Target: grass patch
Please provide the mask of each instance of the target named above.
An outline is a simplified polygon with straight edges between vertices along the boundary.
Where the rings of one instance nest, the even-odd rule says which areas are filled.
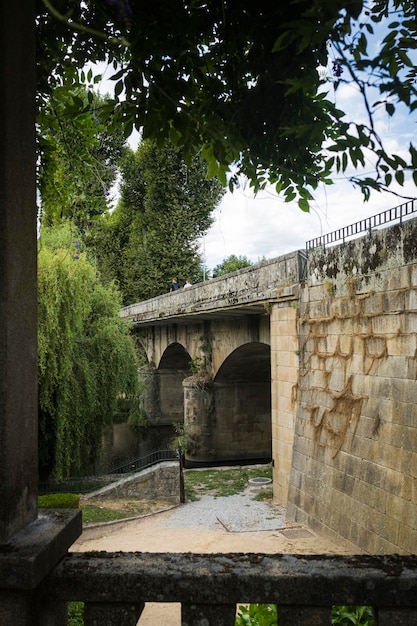
[[[273,491],[271,490],[264,490],[259,493],[253,496],[253,500],[262,502],[265,501],[272,501],[273,497]]]
[[[199,500],[202,495],[207,494],[216,497],[224,497],[234,495],[243,491],[247,485],[249,479],[257,477],[272,478],[272,467],[268,465],[260,467],[234,467],[223,469],[194,470],[190,469],[184,472],[184,480],[186,496],[188,500],[192,501]]]
[[[187,501],[195,501],[200,499],[202,495],[207,494],[217,497],[231,496],[243,492],[250,478],[261,477],[272,478],[272,467],[266,465],[261,467],[231,467],[226,469],[188,470],[184,472],[185,493]],[[110,501],[106,500],[90,502],[82,498],[80,502],[80,495],[69,493],[38,496],[39,508],[81,508],[84,523],[100,523],[121,520],[146,514],[152,512],[152,508],[161,508],[158,503],[140,500],[116,500]],[[272,492],[265,491],[253,497],[257,500],[272,500]]]
[[[71,493],[59,493],[55,494],[51,494],[38,496],[38,504],[39,508],[56,509],[75,509],[79,508],[79,503],[80,499],[79,495]]]
[[[140,516],[161,508],[161,502],[146,500],[124,500],[116,499],[114,500],[88,503],[88,501],[81,501],[81,507],[83,515],[83,523],[96,523],[120,520]]]
[[[118,511],[116,510],[94,505],[83,505],[82,508],[83,523],[96,523],[119,520],[123,519],[129,516],[122,511]]]

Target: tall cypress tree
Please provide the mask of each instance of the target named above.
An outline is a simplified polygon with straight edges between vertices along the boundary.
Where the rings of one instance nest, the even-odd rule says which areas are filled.
[[[108,218],[98,238],[100,265],[103,274],[118,280],[126,304],[146,299],[166,292],[171,279],[175,276],[182,285],[188,278],[195,283],[200,279],[202,263],[198,240],[207,230],[212,222],[211,214],[225,191],[217,180],[208,178],[205,163],[196,156],[188,166],[182,157],[181,150],[168,142],[161,146],[148,139],[140,144],[135,154],[130,153],[122,166],[121,202],[112,216]]]

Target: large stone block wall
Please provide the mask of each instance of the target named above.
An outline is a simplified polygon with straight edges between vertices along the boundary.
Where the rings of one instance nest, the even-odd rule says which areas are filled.
[[[342,246],[312,253],[308,261],[307,283],[301,293],[299,316],[300,368],[298,391],[298,405],[287,507],[288,518],[334,538],[341,536],[365,551],[372,553],[415,552],[417,544],[417,238],[416,219]]]
[[[271,407],[274,498],[284,505],[287,501],[290,471],[291,467],[297,404],[297,393],[299,366],[299,348],[297,323],[298,313],[296,299],[291,301],[273,305],[270,318],[271,332]]]

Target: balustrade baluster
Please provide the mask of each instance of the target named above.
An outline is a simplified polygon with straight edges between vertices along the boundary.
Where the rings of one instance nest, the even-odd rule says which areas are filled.
[[[182,620],[181,622],[182,626],[234,626],[236,611],[236,604],[186,604],[182,603]]]
[[[84,626],[136,626],[140,616],[146,603],[137,603],[137,604],[117,602],[108,603],[100,602],[86,602],[84,609]]]

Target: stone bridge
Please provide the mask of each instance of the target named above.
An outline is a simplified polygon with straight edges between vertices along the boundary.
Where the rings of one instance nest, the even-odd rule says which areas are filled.
[[[286,507],[288,518],[334,538],[338,535],[369,552],[414,552],[417,539],[417,381],[417,220],[410,220],[333,248],[298,251],[186,289],[126,307],[121,314],[130,324],[147,359],[149,383],[148,413],[161,423],[183,422],[188,441],[187,460],[192,464],[226,463],[273,459],[274,497]]]

